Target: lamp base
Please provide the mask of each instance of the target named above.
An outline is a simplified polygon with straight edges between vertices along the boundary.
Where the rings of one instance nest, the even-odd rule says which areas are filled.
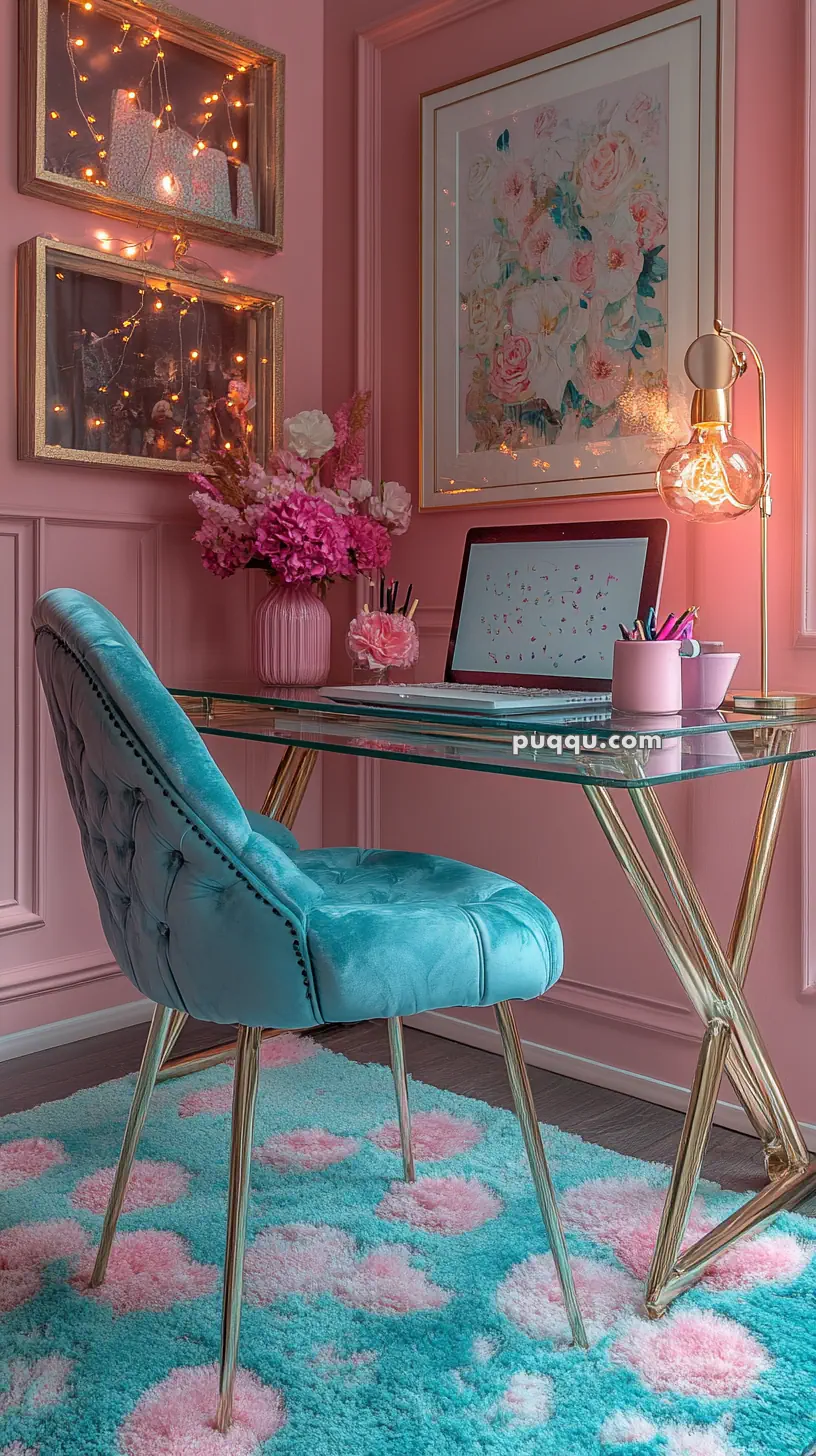
[[[816,711],[816,694],[784,691],[771,691],[766,694],[756,691],[739,690],[727,695],[723,705],[728,710],[747,713],[782,714]]]

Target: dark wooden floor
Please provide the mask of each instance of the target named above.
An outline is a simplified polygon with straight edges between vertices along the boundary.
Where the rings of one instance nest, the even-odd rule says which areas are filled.
[[[676,1149],[682,1121],[679,1113],[624,1095],[531,1067],[530,1078],[540,1118],[614,1151],[669,1163]],[[147,1028],[144,1024],[0,1064],[0,1114],[25,1109],[132,1072],[138,1067]],[[511,1106],[503,1062],[499,1056],[408,1028],[405,1032],[407,1058],[412,1075],[426,1083],[505,1107]],[[728,1188],[746,1192],[760,1187],[764,1177],[758,1142],[748,1136],[714,1127],[703,1173]],[[316,1034],[321,1043],[359,1062],[388,1062],[387,1037],[383,1023],[364,1023],[358,1026],[332,1028]],[[187,1023],[175,1055],[218,1044],[231,1036],[231,1029],[200,1023]],[[807,1211],[816,1211],[813,1200]]]

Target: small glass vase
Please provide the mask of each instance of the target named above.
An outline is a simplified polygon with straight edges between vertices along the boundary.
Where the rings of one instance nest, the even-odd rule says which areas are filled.
[[[265,684],[286,686],[322,686],[327,682],[330,668],[331,618],[326,606],[310,585],[289,585],[273,579],[268,593],[256,607],[253,622],[253,664],[256,675]]]

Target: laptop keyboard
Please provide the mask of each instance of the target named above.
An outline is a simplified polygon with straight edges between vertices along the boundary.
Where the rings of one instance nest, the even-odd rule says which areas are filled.
[[[539,698],[573,696],[580,697],[596,697],[602,701],[608,699],[610,695],[606,693],[593,694],[578,690],[560,688],[524,687],[513,687],[505,685],[489,685],[445,682],[431,683],[416,684],[417,687],[468,693],[488,695],[492,697],[506,696]]]

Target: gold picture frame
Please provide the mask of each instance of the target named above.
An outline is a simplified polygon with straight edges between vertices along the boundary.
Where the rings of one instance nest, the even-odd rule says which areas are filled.
[[[169,270],[37,236],[19,245],[17,267],[17,392],[18,458],[182,474],[208,470],[197,450],[206,427],[213,445],[224,439],[223,423],[235,429],[237,399],[229,373],[240,375],[256,458],[264,462],[280,440],[283,400],[283,298],[204,277],[199,273]],[[113,324],[104,336],[91,327],[67,331],[63,322],[55,346],[49,351],[49,269],[52,290],[70,274],[117,282],[137,304],[130,317]],[[139,340],[147,339],[156,310],[169,322],[174,302],[180,303],[170,345],[161,356],[164,372],[145,391],[123,369],[147,369],[134,361],[154,356],[127,349],[140,310],[146,327]],[[212,356],[212,304],[223,309],[227,331],[241,329],[244,339],[223,367],[223,333],[219,334],[218,378],[228,380],[226,397],[216,402],[207,385],[205,346]],[[52,436],[81,430],[80,412],[96,448],[55,440]],[[162,450],[156,445],[156,407],[160,398],[168,403],[161,410]],[[133,452],[132,443],[141,434],[143,447],[152,429],[151,451]],[[100,396],[92,418],[88,419],[88,391]],[[116,424],[118,444],[127,436],[128,450],[109,448]],[[183,334],[200,320],[199,333],[185,341]],[[121,362],[117,369],[113,350],[121,346]],[[75,363],[61,358],[69,347]],[[85,349],[95,354],[86,368]],[[200,338],[206,341],[200,348],[188,348]]]
[[[283,246],[284,55],[165,4],[147,5],[138,0],[98,0],[84,5],[73,0],[20,0],[20,50],[18,190],[144,227],[156,227],[255,251],[276,252]],[[190,77],[182,116],[176,117],[169,90],[165,42],[191,54],[198,66],[216,62],[201,84],[215,87],[212,97],[196,95],[194,102],[215,107],[208,121],[202,112],[191,125],[200,128],[194,138],[181,122],[189,118],[196,74]],[[81,64],[94,58],[84,33],[102,25],[113,29],[99,45],[117,65],[105,67],[108,79],[102,83],[100,68]],[[56,6],[61,7],[66,28],[64,44],[57,45],[54,31]],[[226,122],[225,151],[205,139]],[[207,174],[186,176],[197,155],[207,160]],[[58,57],[63,57],[71,84],[59,83]],[[115,163],[117,178],[128,178],[133,167],[132,184],[109,185]],[[144,119],[148,126],[147,136],[136,136],[131,125]],[[196,207],[178,202],[196,190]],[[147,147],[147,166],[136,165],[136,157]],[[155,136],[169,138],[161,149],[154,147]],[[205,210],[208,199],[222,214]]]

